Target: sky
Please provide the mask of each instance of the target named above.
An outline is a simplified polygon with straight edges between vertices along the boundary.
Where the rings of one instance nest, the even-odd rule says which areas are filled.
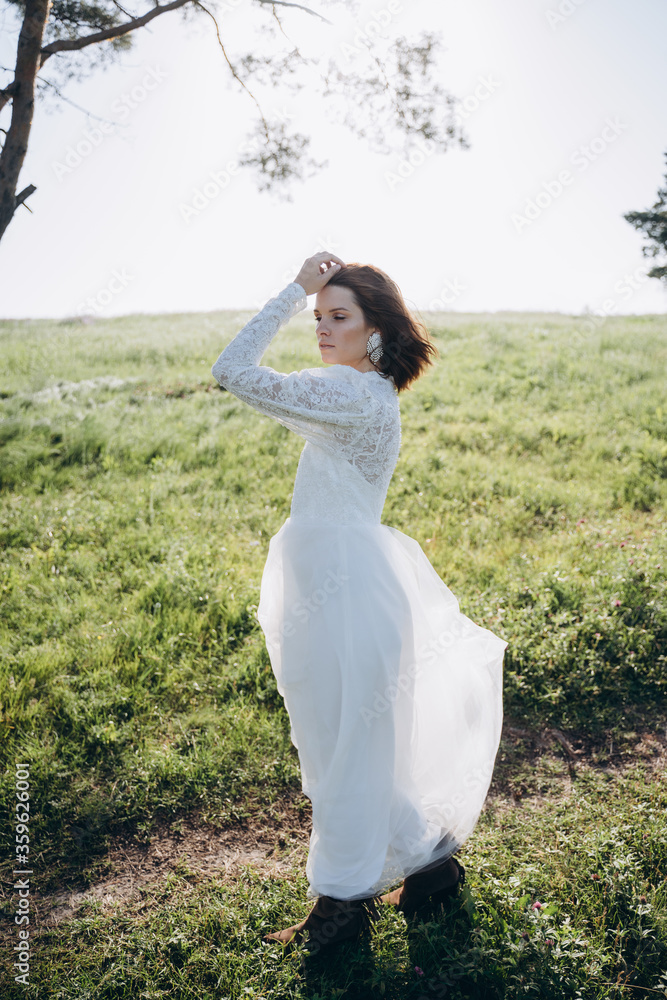
[[[327,249],[345,260],[376,264],[396,280],[411,308],[462,312],[535,311],[611,314],[667,313],[667,285],[645,275],[655,261],[642,255],[643,237],[623,219],[623,213],[651,208],[665,179],[667,63],[667,5],[661,0],[389,0],[346,4],[312,3],[332,24],[295,9],[282,11],[284,30],[321,67],[334,55],[340,66],[361,69],[369,57],[361,41],[382,21],[385,38],[435,31],[443,38],[437,80],[456,98],[470,149],[416,150],[408,163],[396,152],[382,155],[327,116],[322,97],[309,84],[298,97],[278,89],[256,87],[265,115],[278,115],[312,136],[312,156],[328,165],[290,188],[291,201],[275,192],[260,192],[254,174],[237,166],[242,147],[255,123],[255,104],[230,78],[211,19],[200,13],[185,20],[179,12],[163,15],[135,34],[132,49],[108,67],[58,86],[70,103],[39,101],[19,189],[32,182],[38,189],[15,217],[0,244],[0,318],[199,312],[220,309],[258,309],[296,276],[305,258]],[[248,0],[218,0],[219,24],[231,58],[268,44],[261,31],[271,13]],[[16,41],[11,14],[0,14],[0,66],[13,65]],[[53,82],[62,80],[52,58],[41,73]]]

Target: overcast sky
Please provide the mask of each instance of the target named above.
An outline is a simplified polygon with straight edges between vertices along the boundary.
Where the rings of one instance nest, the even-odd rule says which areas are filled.
[[[282,115],[313,134],[312,154],[328,166],[291,189],[292,203],[258,190],[253,175],[235,166],[254,116],[254,103],[230,82],[211,20],[201,14],[185,22],[179,13],[163,15],[134,35],[134,46],[119,63],[62,88],[68,99],[100,117],[93,118],[67,103],[54,113],[46,100],[37,109],[20,186],[37,184],[28,209],[20,208],[0,245],[0,318],[202,311],[223,308],[256,308],[294,278],[305,257],[328,248],[346,260],[377,264],[395,279],[412,307],[462,311],[543,310],[566,312],[666,313],[666,286],[644,276],[654,262],[641,256],[642,237],[621,216],[652,206],[666,169],[667,5],[661,0],[382,0],[361,4],[358,12],[313,0],[313,8],[326,12],[332,26],[297,10],[284,12],[284,27],[309,57],[362,67],[361,36],[372,22],[388,22],[387,32],[415,37],[425,28],[442,34],[439,80],[457,98],[471,148],[414,155],[414,165],[401,165],[399,155],[382,156],[327,118],[320,98],[308,90],[298,98],[262,90],[265,113]],[[231,57],[253,48],[252,30],[271,16],[246,0],[227,0],[219,21]],[[15,41],[7,11],[0,22],[0,65],[13,65]],[[53,58],[44,66],[44,77],[58,80]]]

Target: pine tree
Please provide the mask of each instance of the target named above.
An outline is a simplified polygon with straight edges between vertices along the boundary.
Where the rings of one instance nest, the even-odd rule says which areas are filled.
[[[665,177],[665,185],[658,190],[658,199],[650,210],[630,212],[622,216],[636,229],[644,233],[649,243],[642,248],[642,254],[647,257],[667,256],[667,171]],[[659,278],[667,282],[667,263],[652,268],[648,273],[649,277]],[[667,160],[667,150],[664,155]]]

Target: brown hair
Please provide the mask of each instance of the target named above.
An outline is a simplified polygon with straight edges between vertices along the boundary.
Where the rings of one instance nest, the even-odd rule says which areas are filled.
[[[405,303],[399,287],[386,273],[376,266],[351,263],[332,275],[327,284],[344,286],[352,291],[354,299],[363,312],[366,322],[376,326],[382,337],[383,354],[375,367],[385,377],[392,376],[396,387],[399,392],[406,388],[420,376],[438,353],[424,324],[412,316]]]

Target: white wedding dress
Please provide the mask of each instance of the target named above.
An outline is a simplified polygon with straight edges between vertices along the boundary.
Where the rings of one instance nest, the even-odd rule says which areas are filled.
[[[290,516],[270,541],[257,612],[276,679],[290,719],[292,739],[298,750],[304,791],[312,803],[312,831],[307,867],[310,894],[351,900],[376,894],[433,861],[451,856],[472,833],[488,791],[502,726],[502,664],[506,642],[460,613],[457,599],[437,574],[417,541],[380,520],[386,495],[399,453],[401,436],[398,393],[392,379],[341,364],[283,374],[258,363],[279,327],[308,304],[304,289],[294,281],[268,302],[223,351],[211,369],[218,382],[234,395],[306,439],[296,473]]]

